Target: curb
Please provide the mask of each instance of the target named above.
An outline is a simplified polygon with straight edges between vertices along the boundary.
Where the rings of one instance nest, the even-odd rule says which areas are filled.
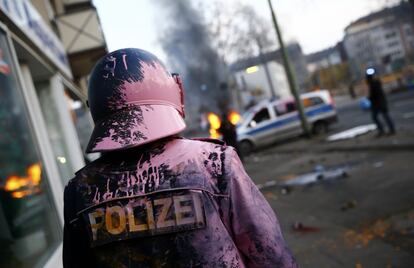
[[[414,144],[399,144],[397,145],[364,145],[348,146],[327,146],[324,148],[323,146],[317,147],[315,146],[298,148],[284,149],[275,149],[270,152],[272,153],[283,153],[281,154],[292,153],[309,152],[318,153],[341,152],[348,152],[371,151],[388,151],[395,152],[414,151]]]

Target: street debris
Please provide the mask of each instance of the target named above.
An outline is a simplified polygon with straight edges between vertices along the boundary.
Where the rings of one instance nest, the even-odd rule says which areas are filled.
[[[269,187],[276,186],[277,185],[277,181],[273,181],[275,180],[271,181],[268,181],[263,184],[263,187]]]
[[[280,182],[277,180],[271,180],[266,182],[262,184],[257,184],[258,189],[262,190],[271,187],[282,187],[281,192],[283,195],[288,194],[292,189],[289,187],[294,186],[299,186],[312,185],[316,183],[327,181],[331,181],[340,179],[348,177],[347,168],[342,167],[338,168],[330,169],[326,169],[321,165],[316,165],[313,172],[308,173],[297,176],[290,175],[284,178],[284,182]]]
[[[317,165],[314,167],[314,171],[317,172],[323,172],[325,169],[323,165]]]
[[[301,175],[295,178],[282,183],[282,185],[287,186],[291,186],[310,185],[319,182],[323,181],[334,180],[344,178],[348,176],[348,174],[345,169],[346,168],[337,168],[330,170],[326,170],[321,166],[318,165],[315,169],[315,171],[313,172]]]
[[[265,192],[264,195],[266,198],[266,199],[271,200],[276,200],[278,199],[276,194],[275,194],[272,192]]]
[[[355,208],[357,204],[356,200],[350,200],[352,201],[345,202],[341,207],[341,211],[346,211],[350,209]]]
[[[374,168],[381,168],[384,164],[384,162],[380,161],[379,162],[375,162],[373,165]]]
[[[368,246],[370,241],[376,238],[381,238],[381,239],[385,238],[390,227],[389,223],[383,220],[378,220],[371,225],[362,229],[362,231],[350,230],[345,231],[344,236],[345,241],[349,246],[353,247]]]
[[[376,125],[374,124],[367,124],[369,125],[364,125],[352,128],[345,131],[334,134],[328,137],[327,136],[327,141],[331,141],[329,142],[347,139],[351,139],[356,137],[370,132],[376,130]]]
[[[304,225],[300,222],[296,222],[292,225],[292,229],[297,232],[305,233],[318,232],[320,231],[320,229],[316,227],[306,226]]]
[[[291,188],[289,187],[284,187],[281,189],[281,193],[284,195],[286,195],[290,193],[291,192]]]

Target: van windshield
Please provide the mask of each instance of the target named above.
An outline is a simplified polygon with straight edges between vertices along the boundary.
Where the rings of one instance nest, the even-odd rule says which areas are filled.
[[[258,124],[265,121],[270,119],[270,115],[268,109],[266,108],[264,108],[255,114],[255,115],[251,121],[250,120],[249,127],[254,127]]]

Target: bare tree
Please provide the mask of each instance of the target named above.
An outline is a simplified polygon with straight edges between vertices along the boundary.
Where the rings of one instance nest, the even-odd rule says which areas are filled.
[[[252,6],[241,4],[240,3],[226,6],[221,2],[215,2],[210,6],[203,9],[206,10],[205,19],[209,27],[208,28],[213,44],[224,61],[228,63],[233,62],[239,59],[259,55],[261,52],[265,52],[275,48],[277,43],[274,37],[273,30],[270,22],[259,16]]]

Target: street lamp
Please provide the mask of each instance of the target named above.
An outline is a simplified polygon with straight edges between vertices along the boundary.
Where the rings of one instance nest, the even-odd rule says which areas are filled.
[[[279,28],[274,10],[272,5],[271,0],[268,0],[270,10],[272,17],[273,23],[279,43],[286,74],[291,92],[294,97],[299,114],[301,122],[302,128],[306,136],[311,136],[311,131],[304,111],[303,104],[298,93],[294,75],[292,71],[288,56],[284,44],[281,32]]]

